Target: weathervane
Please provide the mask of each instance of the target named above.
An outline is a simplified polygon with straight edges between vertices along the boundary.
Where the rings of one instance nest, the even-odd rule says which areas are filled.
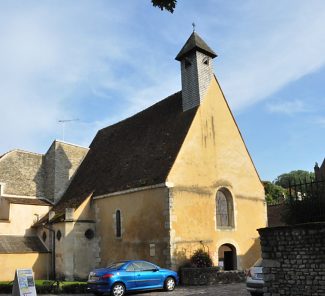
[[[195,28],[196,26],[194,22],[192,23],[193,31],[194,32],[195,32]]]

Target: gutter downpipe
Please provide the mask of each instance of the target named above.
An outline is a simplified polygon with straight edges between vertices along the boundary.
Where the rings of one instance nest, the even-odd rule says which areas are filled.
[[[47,226],[44,224],[43,223],[43,227],[48,230],[52,233],[52,243],[51,258],[52,272],[53,280],[56,281],[56,272],[55,255],[55,232],[52,228]]]

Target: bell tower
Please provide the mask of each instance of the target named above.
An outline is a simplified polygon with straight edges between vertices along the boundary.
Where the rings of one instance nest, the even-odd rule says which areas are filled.
[[[175,59],[181,62],[182,96],[183,111],[186,111],[194,107],[198,106],[206,94],[209,85],[213,76],[213,60],[217,55],[194,30],[193,32]]]

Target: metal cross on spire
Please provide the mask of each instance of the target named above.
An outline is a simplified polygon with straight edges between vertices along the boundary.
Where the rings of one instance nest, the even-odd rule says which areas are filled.
[[[195,28],[196,26],[194,22],[192,23],[193,31],[194,32],[195,32]]]

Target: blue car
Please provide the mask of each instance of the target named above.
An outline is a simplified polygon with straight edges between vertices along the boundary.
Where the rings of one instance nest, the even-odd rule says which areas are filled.
[[[109,293],[113,296],[123,296],[127,291],[131,291],[153,289],[164,289],[167,291],[173,291],[179,280],[177,272],[170,270],[161,268],[156,265],[146,261],[134,260],[123,261],[112,264],[106,268],[96,269],[90,272],[87,283],[89,291],[97,295]]]

